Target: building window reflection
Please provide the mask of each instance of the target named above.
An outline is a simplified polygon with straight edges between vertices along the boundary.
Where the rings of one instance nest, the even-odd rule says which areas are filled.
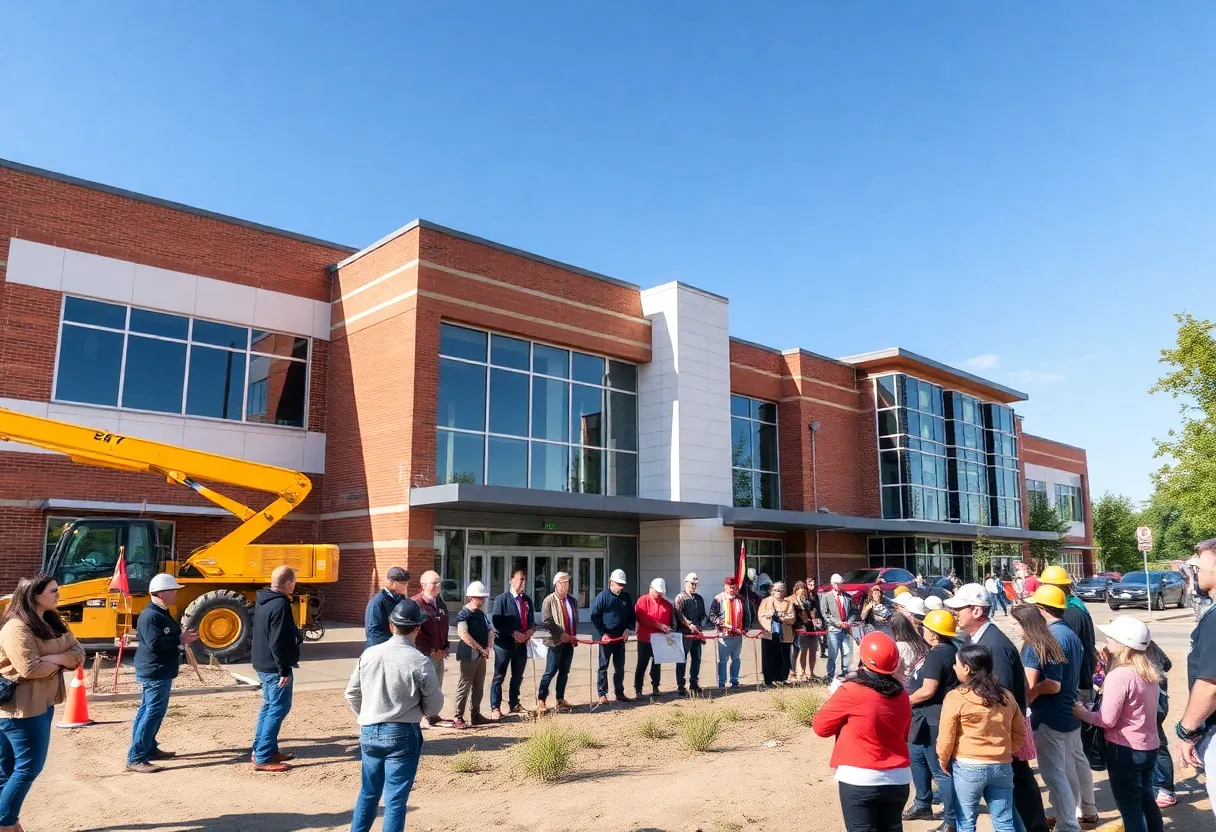
[[[736,507],[780,508],[779,452],[777,420],[777,404],[737,395],[731,395],[731,424],[733,503]]]

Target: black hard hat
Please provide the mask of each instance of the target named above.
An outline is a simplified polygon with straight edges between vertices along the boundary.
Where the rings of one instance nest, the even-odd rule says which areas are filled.
[[[420,626],[428,620],[428,616],[416,601],[407,598],[398,602],[390,613],[389,619],[391,624],[402,627]]]

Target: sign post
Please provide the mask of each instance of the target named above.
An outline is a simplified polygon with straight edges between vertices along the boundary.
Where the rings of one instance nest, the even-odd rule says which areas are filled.
[[[1153,621],[1153,603],[1148,564],[1148,553],[1153,549],[1153,539],[1152,528],[1145,526],[1141,526],[1136,529],[1137,545],[1143,556],[1147,603],[1149,620]]]

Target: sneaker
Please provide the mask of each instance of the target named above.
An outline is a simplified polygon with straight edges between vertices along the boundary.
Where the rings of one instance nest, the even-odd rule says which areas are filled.
[[[158,749],[149,754],[149,760],[165,760],[172,759],[176,756],[176,752]]]
[[[921,809],[914,806],[904,811],[901,816],[902,820],[906,821],[927,820],[934,820],[935,818],[930,808]]]
[[[1174,794],[1163,789],[1159,789],[1155,800],[1157,807],[1166,808],[1176,805],[1177,801],[1176,797]]]
[[[451,725],[454,729],[461,730],[466,729],[468,726],[461,717],[457,716],[451,721]]]
[[[520,703],[515,703],[510,706],[508,713],[511,715],[519,715],[525,713],[525,710]]]
[[[271,762],[269,763],[259,764],[255,763],[252,768],[258,772],[263,772],[280,773],[289,771],[292,767],[288,764]]]
[[[547,709],[547,705],[546,700],[538,700],[536,709],[538,713],[544,713]]]
[[[160,772],[164,770],[162,767],[146,762],[127,764],[126,770],[135,773],[147,774]]]
[[[717,689],[720,694],[724,694],[727,688],[723,685],[718,685]]]
[[[660,689],[657,687],[652,687],[651,694],[651,698],[660,698],[662,695]]]

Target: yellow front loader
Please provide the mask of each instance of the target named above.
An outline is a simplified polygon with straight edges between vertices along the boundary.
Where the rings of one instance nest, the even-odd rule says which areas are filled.
[[[297,623],[310,641],[325,634],[319,618],[323,597],[317,585],[338,580],[339,547],[330,544],[256,545],[254,541],[304,500],[312,488],[309,479],[301,473],[0,409],[0,439],[68,455],[75,463],[162,476],[170,483],[186,487],[236,516],[241,525],[218,541],[204,545],[179,562],[161,546],[153,519],[79,518],[69,523],[42,566],[60,585],[59,611],[83,645],[95,649],[111,649],[122,635],[134,629],[134,621],[149,601],[147,584],[158,571],[172,573],[185,588],[179,591],[174,611],[184,628],[196,628],[201,636],[194,648],[228,663],[247,658],[252,640],[253,603],[258,589],[268,584],[271,571],[284,563],[296,569],[297,589],[293,602]],[[276,495],[273,503],[258,511],[213,490],[202,482],[244,487]],[[124,560],[131,594],[128,598],[110,585],[120,558]]]

